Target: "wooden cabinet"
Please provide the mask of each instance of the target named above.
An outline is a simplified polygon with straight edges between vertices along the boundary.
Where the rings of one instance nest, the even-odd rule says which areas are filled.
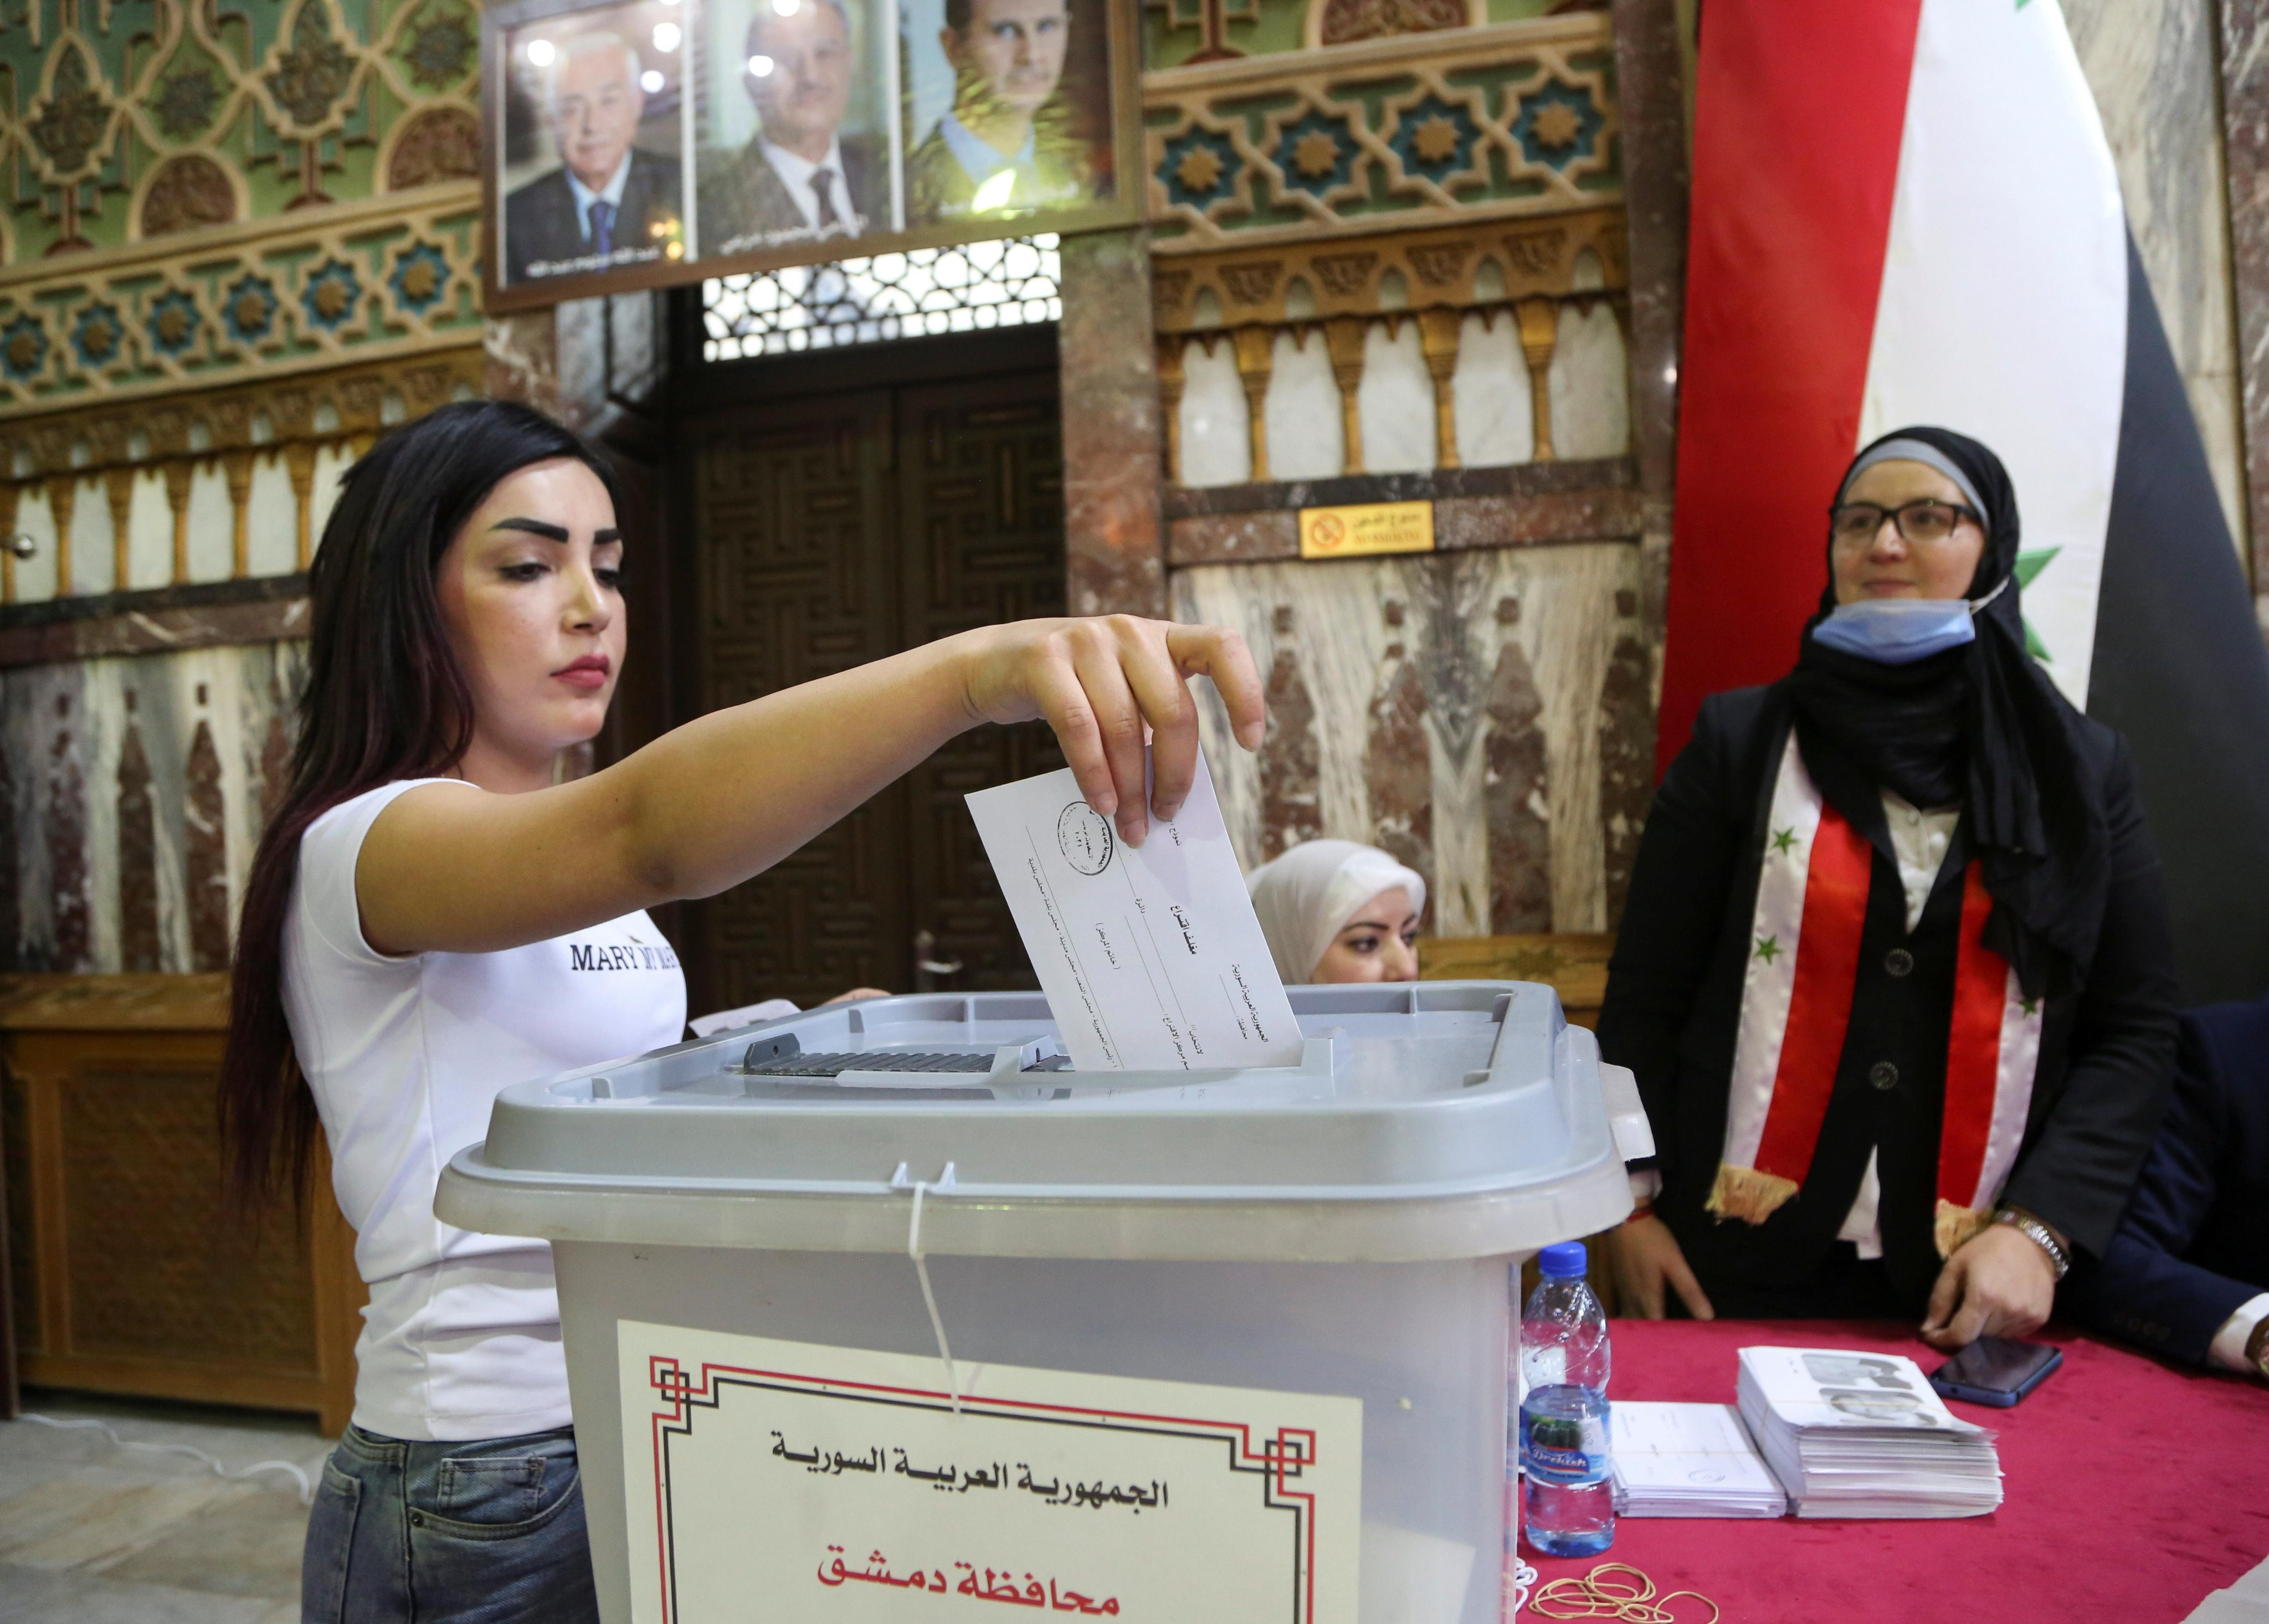
[[[1588,1028],[1595,1026],[1607,981],[1607,969],[1615,941],[1615,934],[1563,933],[1461,938],[1423,938],[1418,944],[1421,979],[1510,979],[1541,982],[1553,986],[1559,994],[1568,1022]]]
[[[226,978],[219,975],[0,976],[0,1020],[12,1302],[21,1377],[28,1384],[314,1412],[327,1434],[340,1432],[351,1414],[355,1342],[366,1296],[353,1266],[351,1232],[338,1214],[321,1157],[304,1213],[277,1207],[255,1226],[225,1211],[214,1096],[226,1022]]]

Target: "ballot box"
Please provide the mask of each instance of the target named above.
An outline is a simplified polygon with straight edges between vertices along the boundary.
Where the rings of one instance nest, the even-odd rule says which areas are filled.
[[[1545,1244],[1607,1229],[1631,1208],[1624,1159],[1651,1151],[1635,1088],[1538,984],[1430,982],[1290,989],[1300,1063],[1257,1070],[1081,1073],[1068,1067],[1046,1000],[1036,993],[924,994],[817,1010],[503,1092],[484,1142],[456,1156],[441,1179],[437,1212],[455,1225],[552,1241],[594,1560],[607,1624],[987,1618],[979,1603],[1173,1624],[1484,1624],[1499,1617],[1506,1500],[1508,1344],[1519,1263]]]

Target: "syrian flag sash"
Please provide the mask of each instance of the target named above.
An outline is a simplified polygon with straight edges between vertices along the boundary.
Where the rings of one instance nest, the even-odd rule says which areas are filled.
[[[2181,981],[2191,1000],[2258,996],[2269,974],[2269,661],[2182,382],[2129,236],[2110,148],[2057,0],[1878,0],[1829,6],[1793,0],[1711,0],[1698,62],[1676,494],[1659,739],[1660,766],[1685,743],[1704,697],[1783,675],[1822,582],[1827,503],[1857,447],[1904,424],[1935,424],[1977,437],[2003,458],[2023,516],[2016,577],[2029,647],[2068,699],[2126,735],[2151,831],[2163,860]]]
[[[1722,1161],[1707,1206],[1715,1215],[1761,1224],[1800,1190],[1807,1174],[1836,1082],[1856,988],[1874,857],[1866,839],[1819,795],[1791,731],[1777,773],[1766,829],[1740,1015]],[[2038,1000],[2028,1000],[2007,962],[1982,941],[1992,903],[1973,861],[1965,872],[1936,1185],[1935,1243],[1944,1257],[1985,1225],[2014,1163],[2026,1126],[2039,1051],[2042,1018]]]

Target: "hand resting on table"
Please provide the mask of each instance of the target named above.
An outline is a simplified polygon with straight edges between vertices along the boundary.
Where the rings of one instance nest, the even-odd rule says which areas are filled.
[[[2043,1248],[2014,1227],[1990,1225],[1956,1250],[1947,1261],[1935,1285],[1920,1333],[1924,1340],[1946,1352],[1965,1348],[1981,1334],[2021,1339],[2040,1328],[2052,1311],[2057,1278],[2054,1266]]]

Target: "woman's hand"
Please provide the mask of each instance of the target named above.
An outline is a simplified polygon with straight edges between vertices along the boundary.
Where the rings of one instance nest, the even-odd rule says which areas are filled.
[[[1112,819],[1130,846],[1142,844],[1151,813],[1164,821],[1178,814],[1194,780],[1198,754],[1198,713],[1187,681],[1198,674],[1210,677],[1226,705],[1237,740],[1247,749],[1257,749],[1264,734],[1265,711],[1260,680],[1242,636],[1229,629],[1114,616],[1018,623],[965,633],[963,677],[971,720],[1008,723],[1045,717],[1053,728],[1084,796],[1098,813]],[[1149,743],[1151,779],[1146,808],[1144,748]]]
[[[2020,1230],[2004,1224],[1991,1224],[1957,1249],[1945,1263],[1932,1295],[1920,1336],[1933,1347],[1950,1353],[1967,1347],[1980,1335],[2024,1337],[2045,1324],[2052,1309],[2057,1274],[2048,1253]]]
[[[1606,1244],[1617,1291],[1619,1313],[1624,1317],[1659,1319],[1666,1318],[1666,1281],[1696,1320],[1714,1319],[1714,1310],[1686,1259],[1676,1238],[1663,1222],[1651,1214],[1636,1215],[1606,1234]]]

